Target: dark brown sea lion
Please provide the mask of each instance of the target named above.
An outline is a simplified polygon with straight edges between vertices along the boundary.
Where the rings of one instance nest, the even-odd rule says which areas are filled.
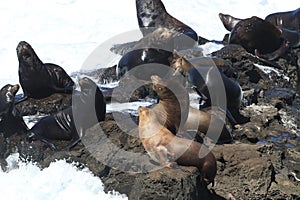
[[[187,77],[189,82],[196,91],[200,96],[202,100],[203,104],[200,109],[207,107],[214,106],[219,107],[227,112],[227,115],[231,121],[232,124],[239,123],[239,124],[248,122],[250,120],[240,115],[239,110],[242,98],[242,90],[239,84],[235,81],[229,78],[222,72],[218,70],[213,67],[200,67],[196,66],[188,70]]]
[[[69,149],[74,146],[80,141],[81,137],[85,132],[89,128],[98,122],[104,120],[106,111],[106,104],[102,93],[96,84],[90,79],[85,77],[85,78],[79,80],[79,84],[81,89],[80,95],[78,96],[73,95],[72,103],[72,107],[66,109],[52,115],[43,118],[34,125],[29,131],[30,136],[32,139],[36,139],[40,140],[44,142],[50,146],[52,150],[57,150],[57,147],[50,141],[55,140],[67,140],[71,142],[63,149]]]
[[[250,18],[244,19],[236,24],[232,30],[229,37],[229,44],[238,44],[245,48],[247,52],[251,53],[269,60],[273,60],[285,53],[289,46],[288,42],[282,35],[282,31],[274,25],[258,17],[254,16]]]
[[[230,64],[225,61],[221,59],[215,58],[210,60],[209,58],[205,58],[203,63],[198,61],[193,63],[189,61],[185,58],[176,53],[173,56],[172,64],[171,65],[175,71],[174,76],[178,76],[180,74],[186,77],[189,76],[191,86],[195,88],[199,95],[205,100],[205,104],[201,106],[201,109],[211,106],[211,99],[209,94],[208,87],[214,88],[217,85],[221,83],[222,85],[225,81],[226,84],[224,84],[226,92],[230,92],[234,92],[233,99],[237,99],[233,102],[228,104],[232,111],[234,110],[235,116],[242,120],[237,120],[241,123],[248,121],[238,114],[237,110],[239,107],[242,96],[241,88],[240,88],[239,84],[229,78],[230,77],[236,77],[236,71],[232,68]],[[229,111],[227,115],[232,124],[236,124],[237,122]],[[217,66],[219,72],[219,76],[213,73],[213,66]],[[195,68],[193,67],[199,68],[200,71],[196,71],[190,69]],[[222,82],[218,82],[218,77],[222,79]],[[234,88],[236,90],[230,91],[230,87]],[[233,100],[227,97],[227,104],[229,100]],[[232,104],[237,103],[237,106]],[[232,110],[233,106],[236,109]],[[197,78],[197,76],[201,76]],[[232,93],[225,93],[230,94]],[[191,72],[188,71],[191,70]]]
[[[188,116],[189,108],[189,95],[187,91],[181,83],[176,80],[164,80],[158,76],[154,75],[151,78],[153,85],[154,90],[157,94],[159,98],[158,104],[154,105],[152,109],[157,116],[159,122],[174,134],[177,134],[178,131],[180,131],[180,127],[183,127],[185,123]]]
[[[20,41],[16,49],[19,62],[19,81],[24,93],[24,98],[43,98],[49,96],[54,93],[72,93],[74,86],[74,82],[65,71],[62,67],[51,63],[43,63],[39,58],[32,47],[26,41]]]
[[[120,78],[126,74],[127,72],[131,70],[131,74],[140,79],[145,80],[150,80],[150,75],[158,75],[163,76],[169,73],[169,58],[172,54],[173,48],[173,33],[165,28],[158,28],[153,32],[147,35],[141,39],[124,55],[123,55],[118,64],[117,69],[118,78]],[[141,66],[142,68],[136,70],[132,70],[137,66]],[[144,65],[151,64],[151,66],[147,67]],[[160,65],[163,65],[167,67],[161,67]]]
[[[148,34],[158,27],[164,27],[177,32],[185,35],[191,38],[194,42],[190,44],[191,40],[186,40],[183,36],[182,39],[183,43],[180,49],[183,49],[187,47],[194,46],[198,40],[198,36],[196,32],[190,27],[175,18],[169,14],[166,10],[164,5],[161,0],[136,0],[136,4],[137,16],[139,27],[144,36]]]
[[[233,141],[232,135],[226,126],[225,117],[226,114],[224,112],[224,120],[221,119],[218,115],[191,107],[190,106],[188,117],[184,126],[184,129],[188,131],[199,131],[206,135],[209,131],[211,137],[209,138],[213,139],[213,142],[217,144],[232,143]]]
[[[214,179],[216,175],[217,169],[217,165],[215,156],[211,153],[209,149],[203,145],[197,142],[177,137],[174,135],[166,128],[159,123],[156,117],[156,114],[153,114],[152,110],[148,108],[138,107],[139,121],[139,135],[143,145],[146,150],[152,159],[163,166],[171,167],[177,164],[187,166],[194,166],[198,168],[201,173],[202,179],[207,185],[211,183],[214,185]]]
[[[28,129],[22,117],[18,112],[15,107],[15,103],[14,102],[16,93],[17,93],[19,89],[19,85],[18,84],[14,85],[6,84],[0,91],[0,133],[3,133],[4,137],[8,137],[12,135],[17,133],[20,134],[25,133]]]
[[[289,29],[290,30],[294,30],[298,32],[300,32],[300,8],[290,11],[273,13],[266,16],[265,20],[281,28]]]
[[[300,47],[300,32],[298,31],[282,28],[279,29],[282,31],[282,36],[287,39],[291,47],[296,48]]]
[[[216,134],[220,133],[220,136],[215,142],[219,144],[224,143],[228,143],[232,142],[232,137],[225,124],[221,119],[216,116],[210,114],[190,107],[189,99],[189,95],[187,91],[179,81],[175,80],[163,80],[157,76],[152,76],[153,89],[157,94],[159,98],[158,104],[154,105],[152,109],[153,113],[155,113],[159,122],[174,134],[179,134],[183,137],[191,137],[184,130],[190,130],[199,131],[206,134],[209,129],[212,133]],[[215,131],[218,130],[219,132]]]
[[[289,42],[291,47],[293,47],[295,48],[300,46],[300,32],[296,30],[286,28],[286,27],[281,26],[277,26],[277,24],[271,20],[267,20],[266,18],[266,21],[268,21],[275,25],[276,26],[281,30],[282,37],[286,38]],[[219,16],[225,28],[229,31],[231,31],[237,23],[243,20],[243,19],[233,17],[233,16],[226,14],[224,14],[220,13]]]

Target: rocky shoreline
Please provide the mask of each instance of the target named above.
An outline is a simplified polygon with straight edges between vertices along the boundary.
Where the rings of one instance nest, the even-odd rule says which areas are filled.
[[[250,122],[236,127],[232,132],[235,142],[232,144],[216,145],[212,150],[217,159],[218,169],[214,187],[210,186],[207,188],[200,180],[200,175],[197,169],[193,167],[182,167],[181,170],[165,168],[150,172],[142,168],[143,163],[133,162],[135,158],[125,157],[118,161],[127,172],[114,168],[111,159],[117,152],[108,146],[106,141],[110,141],[118,149],[128,152],[146,154],[145,150],[137,135],[137,127],[128,122],[138,122],[137,116],[121,113],[107,113],[105,121],[101,122],[90,129],[80,143],[69,151],[53,151],[45,144],[39,141],[29,142],[26,135],[14,135],[8,138],[0,137],[0,162],[2,169],[6,168],[5,158],[13,153],[18,152],[25,161],[33,161],[43,168],[47,167],[53,161],[60,159],[65,159],[69,162],[75,162],[79,168],[86,166],[103,181],[106,191],[116,190],[127,195],[131,199],[300,199],[300,170],[300,96],[299,78],[300,74],[300,48],[294,49],[272,63],[253,56],[237,45],[228,45],[211,55],[222,58],[231,63],[237,71],[236,81],[241,85],[244,95],[241,113],[245,116],[250,118]],[[55,94],[45,99],[39,100],[30,99],[21,103],[16,106],[23,116],[38,114],[51,114],[72,104],[71,95],[65,95]],[[97,79],[102,83],[106,80],[115,80],[114,67],[106,69],[102,69],[83,75],[87,75]],[[131,101],[155,96],[149,84],[137,90],[132,96]],[[114,118],[117,114],[125,126],[120,128]],[[126,90],[120,89],[118,95],[122,99],[126,94]],[[64,147],[66,142],[60,140],[56,145]],[[105,99],[109,102],[111,96],[108,91]],[[132,173],[137,170],[141,173]],[[105,134],[99,135],[99,131]],[[123,88],[121,82],[119,87]]]

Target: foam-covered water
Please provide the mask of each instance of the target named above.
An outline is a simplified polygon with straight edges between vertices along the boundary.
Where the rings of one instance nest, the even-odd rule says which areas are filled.
[[[19,154],[11,154],[6,160],[8,164],[7,170],[5,172],[0,169],[0,181],[1,195],[6,199],[13,200],[17,199],[28,200],[49,200],[70,199],[76,197],[76,199],[105,199],[109,200],[122,199],[128,199],[126,196],[114,191],[107,193],[103,192],[104,186],[100,179],[94,175],[86,168],[80,170],[76,168],[74,164],[67,163],[65,160],[61,160],[51,163],[49,167],[42,170],[39,167],[32,163],[25,163],[19,160]]]
[[[55,63],[63,67],[69,74],[80,70],[85,60],[96,47],[116,35],[124,32],[138,29],[134,0],[112,0],[108,1],[100,0],[56,0],[50,1],[28,0],[13,0],[0,2],[0,25],[1,29],[0,62],[1,69],[0,78],[0,88],[8,83],[13,84],[18,83],[18,62],[15,49],[19,41],[24,40],[31,44],[42,61]],[[16,168],[12,163],[7,172],[0,171],[0,179],[1,197],[8,199],[67,199],[70,195],[86,199],[123,199],[117,194],[104,194],[101,180],[93,176],[87,169],[79,170],[64,161],[58,161],[51,164],[49,168],[42,170],[32,163],[24,164],[16,159],[12,162],[20,166]],[[211,0],[207,1],[199,0],[162,0],[169,13],[190,26],[202,37],[212,40],[221,40],[227,32],[218,17],[219,12],[242,18],[250,17],[254,15],[264,18],[268,14],[274,12],[292,10],[299,7],[299,2],[292,0],[281,1],[277,0],[255,0],[249,1],[227,0]],[[202,46],[206,54],[216,50],[223,46],[212,44],[207,44]],[[124,109],[118,105],[109,105],[108,110]],[[108,60],[108,64],[112,65],[118,60],[116,55],[116,59]],[[124,108],[135,109],[139,104],[134,104]]]

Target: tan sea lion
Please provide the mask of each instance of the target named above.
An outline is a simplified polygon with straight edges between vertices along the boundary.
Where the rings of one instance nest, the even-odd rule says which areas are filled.
[[[217,165],[215,156],[211,153],[209,149],[203,145],[197,142],[177,137],[174,135],[166,128],[159,123],[155,115],[150,108],[140,107],[138,108],[139,120],[139,135],[143,145],[146,150],[152,159],[157,162],[163,166],[170,167],[174,166],[175,164],[187,166],[194,166],[198,168],[201,173],[202,179],[207,185],[211,183],[214,185],[214,179],[216,175],[217,169]]]
[[[178,72],[179,73],[186,77],[187,75],[188,70],[195,66],[205,66],[203,67],[210,66],[215,66],[228,77],[235,77],[236,75],[236,70],[225,60],[221,58],[215,57],[196,57],[192,59],[187,59],[183,56],[179,54],[176,50],[174,50],[172,55],[170,58],[170,65],[175,71],[175,76]]]

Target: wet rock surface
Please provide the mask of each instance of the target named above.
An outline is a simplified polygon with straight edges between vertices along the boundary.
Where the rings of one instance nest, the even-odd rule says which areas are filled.
[[[39,99],[35,99],[29,98],[23,101],[16,104],[16,108],[20,113],[23,116],[34,115],[38,113],[43,114],[51,114],[64,109],[72,105],[72,94],[54,94],[50,96],[45,98]]]
[[[18,152],[24,161],[33,161],[43,168],[58,159],[64,159],[80,168],[86,166],[97,176],[103,180],[106,191],[115,190],[128,195],[129,199],[283,199],[300,199],[300,137],[299,133],[300,121],[299,72],[299,49],[293,49],[281,58],[271,62],[256,58],[237,45],[229,45],[211,55],[220,57],[231,63],[237,71],[236,81],[240,83],[244,94],[240,110],[242,115],[250,118],[250,122],[235,127],[232,131],[235,142],[232,144],[216,145],[212,150],[217,159],[218,169],[214,187],[210,186],[206,187],[201,181],[201,175],[195,167],[182,167],[178,169],[160,168],[154,171],[149,170],[149,166],[153,166],[138,136],[137,124],[138,120],[136,116],[124,113],[106,113],[106,120],[94,126],[87,131],[81,142],[69,151],[51,151],[47,145],[39,141],[30,142],[26,135],[16,135],[6,138],[0,135],[0,164],[2,168],[7,168],[5,159],[12,153]],[[19,112],[24,116],[39,113],[50,114],[71,105],[71,95],[56,94],[45,99],[23,101],[16,106]],[[115,67],[90,72],[81,76],[91,76],[100,84],[116,80]],[[148,97],[155,97],[151,85],[141,82],[142,86],[133,91],[128,101],[134,101]],[[119,90],[116,97],[121,102],[129,92],[126,88],[135,86],[130,77],[119,83]],[[64,147],[69,141],[53,141],[59,147]],[[145,159],[136,160],[140,155]],[[107,99],[112,98],[108,91]]]

